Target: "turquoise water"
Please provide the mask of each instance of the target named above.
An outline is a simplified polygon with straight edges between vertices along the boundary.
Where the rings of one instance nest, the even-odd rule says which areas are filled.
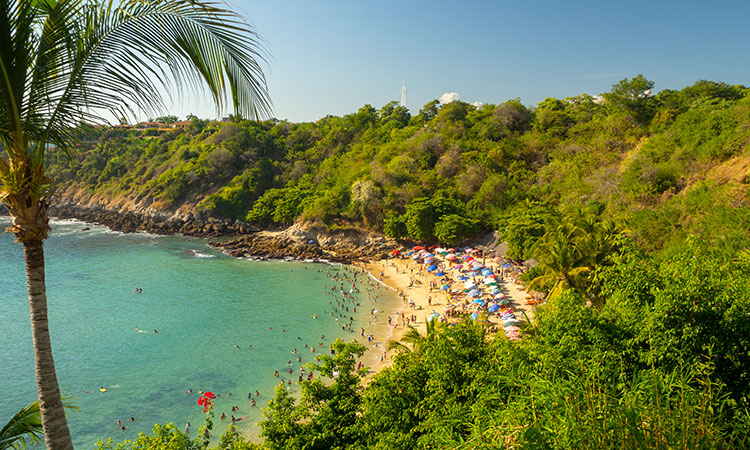
[[[77,448],[91,448],[99,438],[132,439],[157,423],[174,422],[181,430],[192,421],[191,435],[195,435],[203,417],[196,403],[199,390],[218,392],[215,435],[227,426],[217,419],[221,412],[248,419],[240,423],[249,435],[256,433],[261,406],[266,405],[278,380],[272,372],[279,371],[282,379],[297,379],[300,365],[291,351],[298,348],[305,363],[324,350],[335,337],[359,338],[360,326],[373,333],[368,323],[370,308],[393,309],[399,303],[391,293],[379,288],[372,294],[381,296],[377,306],[367,300],[364,286],[360,284],[358,313],[346,313],[355,317],[353,332],[345,331],[329,314],[333,297],[325,293],[333,283],[325,274],[339,269],[330,266],[297,262],[259,262],[230,258],[210,248],[205,240],[185,237],[114,233],[99,225],[82,232],[87,224],[69,221],[54,221],[53,232],[45,245],[49,310],[53,350],[62,392],[81,410],[68,413],[71,430]],[[0,378],[4,401],[0,403],[0,424],[4,424],[15,412],[35,398],[36,392],[22,249],[8,233],[0,234],[0,260],[3,266],[0,281],[0,340],[3,350]],[[258,407],[250,407],[247,394],[259,390]],[[312,353],[304,346],[322,343],[319,352]],[[9,224],[7,218],[0,218],[0,230]],[[118,418],[128,427],[124,432],[116,423]],[[230,411],[235,404],[240,411]],[[291,366],[294,376],[287,373]]]

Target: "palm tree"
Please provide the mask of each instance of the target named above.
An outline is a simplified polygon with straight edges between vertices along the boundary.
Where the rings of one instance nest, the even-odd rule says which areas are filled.
[[[552,284],[548,298],[551,299],[561,293],[563,289],[575,286],[575,280],[590,271],[589,255],[581,249],[586,243],[579,238],[581,229],[569,222],[561,222],[555,228],[545,233],[538,248],[539,267],[545,273],[531,280],[528,286],[529,290],[537,289],[541,286]]]
[[[550,300],[567,288],[574,288],[588,295],[585,289],[587,275],[593,270],[604,263],[606,259],[615,249],[616,236],[621,233],[617,224],[610,220],[601,221],[591,215],[580,215],[574,220],[561,220],[554,224],[552,228],[543,235],[535,252],[538,256],[539,266],[543,274],[533,279],[529,284],[528,289],[532,290],[552,284],[548,297]],[[589,296],[594,304],[599,300]]]
[[[418,352],[428,343],[433,342],[437,339],[442,328],[437,319],[435,318],[426,322],[426,328],[424,336],[414,327],[409,325],[408,329],[402,337],[400,341],[389,340],[387,344],[387,350],[393,350],[398,352],[409,353],[413,351]]]
[[[220,111],[230,102],[235,115],[252,118],[271,115],[264,75],[259,63],[264,58],[258,37],[242,17],[213,3],[190,0],[52,0],[0,0],[0,201],[6,205],[13,219],[10,229],[24,249],[40,412],[46,446],[51,449],[68,449],[72,447],[59,390],[51,348],[47,309],[43,244],[48,232],[47,198],[51,181],[44,174],[44,151],[51,145],[67,153],[72,148],[76,125],[82,123],[106,123],[105,117],[135,117],[137,111],[153,116],[164,110],[164,92],[174,92],[169,88],[175,85],[177,93],[202,92],[205,86]]]

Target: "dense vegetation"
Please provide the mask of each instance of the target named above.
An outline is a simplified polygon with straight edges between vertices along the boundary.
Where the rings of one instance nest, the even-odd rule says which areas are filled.
[[[641,76],[620,82],[600,99],[585,95],[564,99],[548,98],[531,110],[515,99],[499,105],[428,104],[415,116],[393,102],[378,110],[367,105],[354,114],[301,124],[266,122],[217,123],[194,119],[188,128],[149,138],[132,131],[109,130],[73,160],[62,160],[54,167],[55,178],[66,186],[140,198],[149,196],[166,208],[190,202],[207,213],[271,226],[288,224],[304,216],[335,225],[358,224],[396,237],[455,243],[484,231],[498,230],[509,245],[510,257],[540,261],[526,276],[534,287],[554,294],[518,343],[487,335],[481,325],[470,321],[451,327],[430,327],[425,336],[413,336],[391,366],[363,387],[354,362],[362,347],[338,342],[336,356],[325,357],[316,371],[329,376],[332,382],[303,382],[299,401],[279,389],[263,421],[264,448],[375,449],[454,448],[748,448],[750,432],[750,219],[750,89],[708,81],[651,95],[652,83]],[[202,448],[178,431],[161,427],[132,448]],[[253,448],[230,432],[220,448]]]

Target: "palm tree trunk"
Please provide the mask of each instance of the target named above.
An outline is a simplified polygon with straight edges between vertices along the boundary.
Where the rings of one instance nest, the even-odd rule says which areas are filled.
[[[66,419],[55,370],[54,360],[51,349],[47,307],[43,240],[32,240],[23,242],[26,268],[28,295],[30,306],[32,337],[34,346],[35,366],[40,409],[46,446],[51,450],[66,450],[73,449],[72,442]]]

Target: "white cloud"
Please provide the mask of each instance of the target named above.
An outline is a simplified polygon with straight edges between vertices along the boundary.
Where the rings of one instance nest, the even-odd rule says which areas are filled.
[[[455,101],[458,101],[460,98],[459,94],[455,92],[451,92],[449,93],[445,93],[439,98],[439,102],[444,105]]]
[[[474,107],[479,108],[480,108],[485,105],[485,103],[480,101],[475,101],[471,103]]]

